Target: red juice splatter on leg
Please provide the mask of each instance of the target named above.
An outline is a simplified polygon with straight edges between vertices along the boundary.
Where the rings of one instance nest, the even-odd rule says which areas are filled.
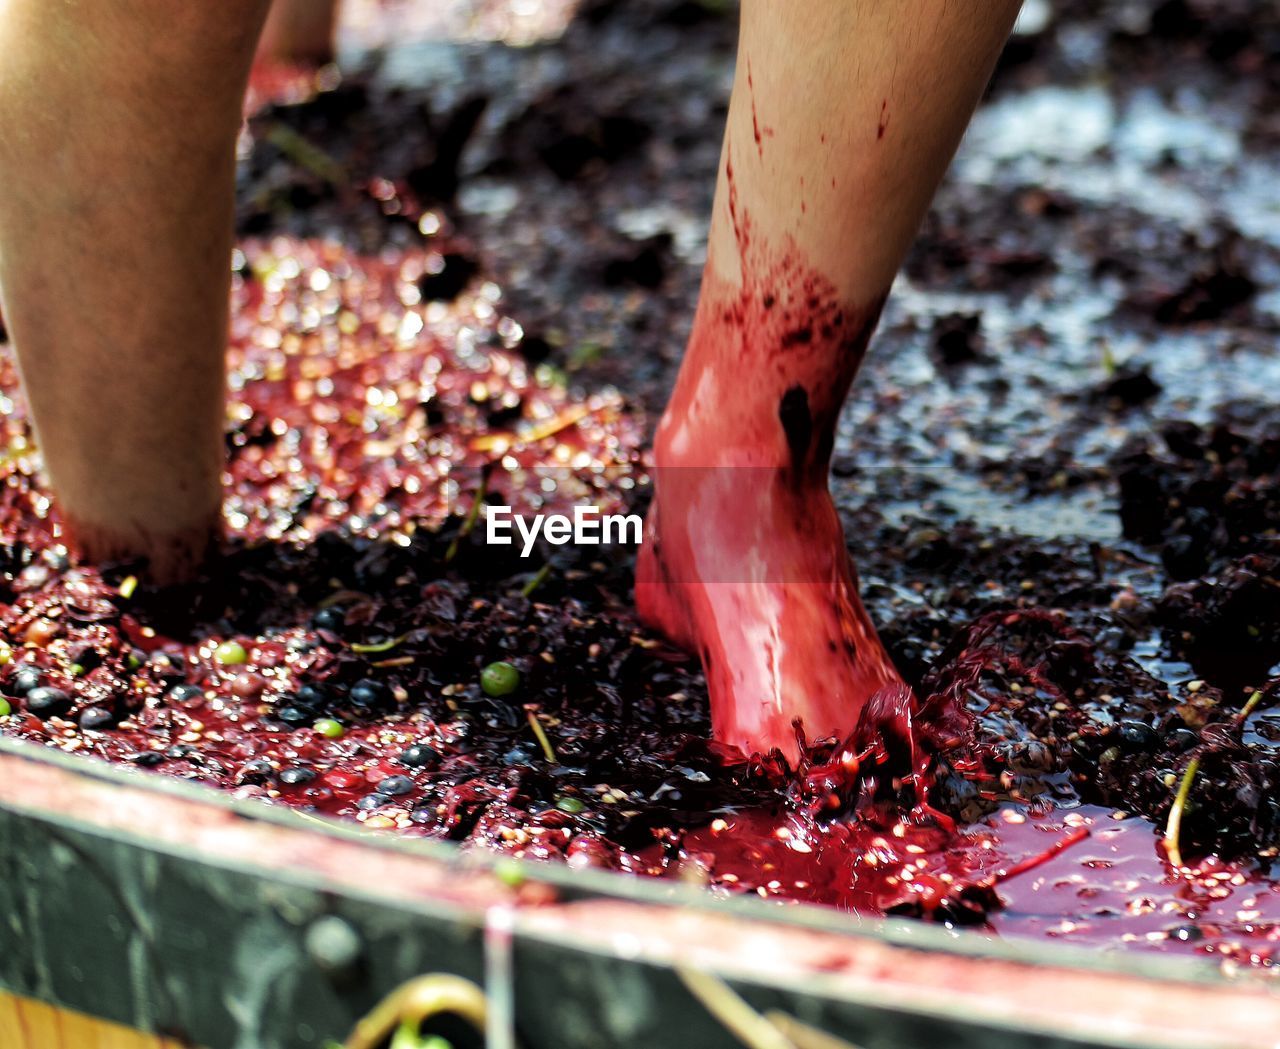
[[[748,61],[748,81],[749,93],[751,104],[753,135],[758,154],[762,160],[763,154],[762,137],[758,118],[754,92],[754,83],[751,71],[750,63]]]

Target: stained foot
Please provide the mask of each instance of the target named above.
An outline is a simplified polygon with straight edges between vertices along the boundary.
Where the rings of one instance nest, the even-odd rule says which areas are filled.
[[[857,595],[856,581],[834,505],[825,489],[795,488],[787,471],[754,466],[685,467],[659,466],[655,506],[651,509],[637,575],[636,598],[643,619],[701,657],[709,688],[715,737],[748,753],[779,747],[793,762],[798,750],[793,720],[798,719],[808,739],[849,735],[856,729],[867,700],[880,688],[900,681]]]
[[[789,238],[769,245],[754,235],[749,217],[738,205],[732,164],[726,165],[728,214],[736,244],[736,266],[717,266],[714,250],[705,273],[697,316],[672,397],[655,437],[654,499],[638,564],[636,596],[641,617],[702,658],[709,687],[714,735],[748,753],[778,748],[791,760],[799,756],[794,721],[809,739],[853,735],[873,694],[887,686],[904,688],[861,603],[838,516],[826,485],[838,413],[875,327],[886,292],[862,302],[846,301]]]

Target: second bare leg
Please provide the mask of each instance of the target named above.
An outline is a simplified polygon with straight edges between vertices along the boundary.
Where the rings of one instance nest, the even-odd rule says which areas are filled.
[[[40,447],[60,506],[85,554],[91,557],[147,556],[160,579],[183,573],[201,555],[217,528],[223,456],[224,372],[230,268],[234,150],[245,83],[266,0],[230,0],[217,4],[177,4],[161,0],[66,5],[37,0],[0,0],[0,199],[0,277],[5,319],[16,349]]]

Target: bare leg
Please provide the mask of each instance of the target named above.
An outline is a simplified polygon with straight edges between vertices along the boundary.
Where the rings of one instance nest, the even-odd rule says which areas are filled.
[[[335,27],[339,0],[272,0],[271,7],[258,49],[258,58],[280,61],[327,62],[333,58]]]
[[[934,0],[811,0],[802,4],[743,0],[741,40],[699,309],[674,393],[656,435],[656,497],[637,577],[637,602],[643,617],[701,654],[707,672],[716,737],[749,751],[778,747],[796,756],[792,719],[799,718],[809,738],[854,732],[870,694],[899,680],[859,600],[839,521],[825,484],[836,419],[898,267],[971,115],[1018,9],[1019,0],[971,4]]]
[[[160,579],[180,574],[204,553],[219,520],[224,371],[233,205],[234,151],[243,91],[266,0],[228,0],[213,4],[142,0],[66,4],[35,0],[0,0],[0,219],[0,278],[5,320],[16,348],[41,450],[63,513],[84,553],[91,558],[143,555]]]

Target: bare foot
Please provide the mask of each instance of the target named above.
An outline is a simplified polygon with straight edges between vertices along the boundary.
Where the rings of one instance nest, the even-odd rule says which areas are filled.
[[[826,481],[836,416],[876,320],[882,300],[860,307],[840,303],[830,285],[800,263],[794,247],[761,266],[758,249],[743,252],[755,260],[739,289],[723,284],[708,270],[690,347],[655,443],[655,496],[638,565],[636,596],[641,617],[702,658],[710,690],[714,736],[749,753],[779,747],[792,761],[797,757],[796,718],[809,739],[854,733],[868,699],[880,688],[901,682],[857,595],[856,577]]]
[[[52,495],[77,549],[86,559],[148,558],[153,578],[166,582],[191,572],[220,524],[225,415],[225,364],[237,142],[244,89],[267,0],[229,0],[216,4],[174,4],[161,0],[71,6],[32,0],[7,0],[0,24],[0,124],[17,130],[0,138],[0,296]]]
[[[682,645],[700,654],[708,681],[715,737],[748,753],[778,747],[793,761],[798,753],[793,721],[798,718],[808,739],[850,735],[857,727],[867,699],[881,688],[900,681],[858,597],[838,518],[826,491],[793,492],[779,473],[770,481],[749,468],[740,482],[731,470],[718,471],[717,480],[696,469],[692,483],[674,477],[679,468],[662,473],[660,500],[651,512],[637,580],[637,601],[641,617]]]
[[[106,528],[93,526],[63,514],[64,539],[82,560],[95,564],[143,560],[147,577],[151,582],[162,586],[185,582],[193,578],[217,549],[221,526],[220,515],[179,529],[153,530],[136,521],[124,527]]]

